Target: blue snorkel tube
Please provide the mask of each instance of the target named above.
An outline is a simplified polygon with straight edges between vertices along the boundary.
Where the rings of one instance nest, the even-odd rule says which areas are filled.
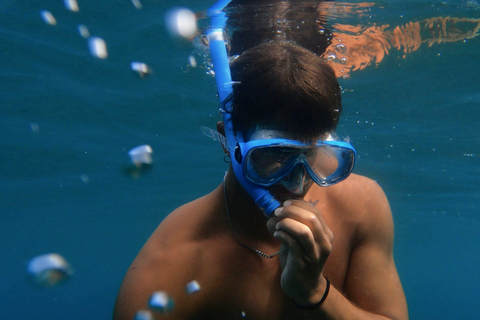
[[[220,0],[215,5],[208,9],[207,14],[211,20],[211,25],[207,33],[207,38],[209,42],[210,51],[220,103],[222,106],[222,110],[226,138],[229,151],[231,155],[231,164],[237,180],[267,217],[270,217],[274,210],[280,206],[280,203],[264,188],[249,181],[244,176],[241,163],[243,156],[242,152],[243,136],[237,137],[234,132],[231,116],[231,102],[224,103],[229,96],[233,94],[232,81],[227,51],[226,46],[224,29],[226,24],[226,14],[223,10],[231,0]]]

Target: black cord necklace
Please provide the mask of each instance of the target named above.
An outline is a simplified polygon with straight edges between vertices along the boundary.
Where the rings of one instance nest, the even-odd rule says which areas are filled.
[[[262,257],[268,259],[274,258],[276,256],[281,252],[279,251],[278,251],[273,254],[269,255],[264,253],[257,249],[255,249],[247,245],[241,241],[239,239],[233,227],[229,211],[226,190],[225,178],[224,177],[223,184],[223,189],[225,206],[227,214],[229,225],[234,237],[239,244],[248,249],[252,251]]]

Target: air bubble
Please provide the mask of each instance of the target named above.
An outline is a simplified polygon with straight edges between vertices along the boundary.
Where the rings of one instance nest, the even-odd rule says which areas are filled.
[[[337,60],[337,56],[333,54],[331,54],[327,56],[326,59],[328,61],[335,61]]]
[[[168,313],[172,311],[174,307],[174,303],[172,298],[165,292],[161,291],[158,291],[153,293],[149,301],[149,307],[155,311],[157,311],[161,313]]]
[[[184,8],[171,10],[167,15],[166,20],[167,28],[171,35],[175,37],[191,38],[196,34],[197,30],[197,20],[194,12],[188,9]]]
[[[147,310],[139,310],[135,315],[134,320],[154,320],[153,313]]]
[[[188,62],[191,67],[195,68],[197,67],[197,63],[196,59],[194,55],[189,55],[188,58]]]
[[[78,28],[79,33],[83,38],[87,39],[91,36],[90,35],[88,28],[85,25],[81,24],[82,25],[78,25],[77,30]]]
[[[30,127],[32,132],[37,133],[38,133],[40,129],[38,123],[30,123]]]
[[[152,157],[153,150],[152,149],[149,145],[141,145],[132,149],[128,152],[131,160],[133,164],[134,164],[138,167],[140,167],[144,164],[150,165],[153,162]]]
[[[66,8],[67,9],[73,12],[77,12],[79,11],[79,7],[77,1],[75,0],[64,0],[64,4]]]
[[[88,41],[89,49],[91,54],[96,57],[100,59],[104,59],[108,56],[106,44],[104,40],[98,37],[92,37],[88,39]]]
[[[140,1],[138,0],[132,0],[132,4],[137,8],[135,9],[141,9],[142,7],[142,5]]]
[[[186,285],[185,289],[188,294],[192,294],[197,292],[200,291],[201,288],[199,284],[196,280],[193,280]]]
[[[147,74],[151,73],[151,68],[146,64],[142,62],[138,62],[134,61],[135,62],[131,62],[131,67],[132,71],[137,72],[141,78],[144,78]]]
[[[27,269],[30,274],[33,278],[38,284],[48,286],[52,286],[57,284],[63,281],[73,274],[73,270],[68,263],[65,258],[58,254],[54,253],[40,255],[31,259],[28,265]]]
[[[340,44],[336,45],[336,50],[341,53],[345,53],[347,50],[346,46],[343,44]]]
[[[55,18],[51,12],[46,10],[42,10],[40,13],[42,18],[44,21],[46,23],[50,25],[56,25],[57,23],[56,19]]]

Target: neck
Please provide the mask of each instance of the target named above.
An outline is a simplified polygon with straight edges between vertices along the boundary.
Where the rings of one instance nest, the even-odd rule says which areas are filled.
[[[255,245],[268,247],[264,250],[269,251],[268,246],[272,246],[272,251],[278,250],[278,242],[268,231],[266,225],[267,219],[259,208],[258,208],[253,200],[243,188],[237,180],[231,166],[225,177],[225,183],[228,205],[228,209],[233,228],[240,239],[250,245],[254,246]]]

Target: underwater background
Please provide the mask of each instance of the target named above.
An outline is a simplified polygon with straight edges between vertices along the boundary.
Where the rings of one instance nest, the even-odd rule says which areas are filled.
[[[203,195],[219,185],[227,167],[220,146],[201,134],[200,126],[214,127],[219,117],[214,79],[201,68],[194,68],[187,62],[193,48],[188,41],[172,38],[166,30],[164,16],[171,7],[182,6],[198,12],[210,7],[215,1],[147,0],[78,0],[79,12],[68,10],[62,0],[2,0],[0,8],[0,319],[109,319],[118,289],[127,268],[148,237],[167,214],[180,205]],[[461,41],[425,45],[407,54],[393,47],[382,61],[339,80],[343,90],[343,112],[338,132],[341,137],[348,136],[359,154],[354,172],[374,178],[385,190],[391,205],[396,227],[395,259],[408,301],[411,319],[480,319],[480,231],[480,140],[478,136],[480,125],[480,37],[473,36]],[[399,25],[434,17],[480,18],[480,5],[475,1],[389,1],[378,3],[367,15],[337,15],[333,19],[335,23],[358,25]],[[52,287],[39,287],[28,277],[28,261],[39,254],[56,252],[68,260],[75,272],[67,281]],[[150,170],[133,176],[128,151],[145,143],[153,148],[153,164]],[[80,35],[78,25],[86,25],[91,36],[101,37],[106,43],[109,57],[101,59],[89,53],[88,40]],[[143,77],[130,70],[132,61],[145,62],[153,72]],[[45,23],[40,13],[46,9],[56,18],[56,24]]]

